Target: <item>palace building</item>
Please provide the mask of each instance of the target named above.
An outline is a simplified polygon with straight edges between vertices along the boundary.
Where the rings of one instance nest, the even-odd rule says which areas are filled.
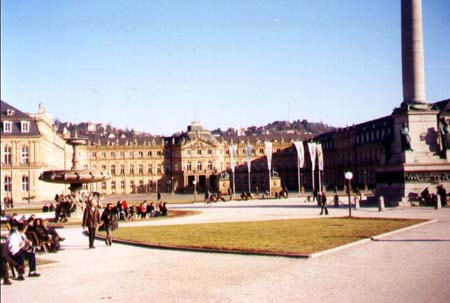
[[[272,170],[276,171],[280,177],[282,186],[291,189],[298,188],[297,171],[297,156],[293,142],[307,138],[310,135],[298,134],[217,137],[202,127],[200,123],[194,121],[185,132],[168,137],[134,134],[120,135],[113,132],[100,132],[89,126],[86,134],[79,134],[88,138],[88,145],[79,147],[80,156],[85,170],[108,173],[112,179],[97,183],[85,184],[83,189],[109,194],[172,192],[192,192],[195,182],[197,191],[218,192],[219,175],[225,171],[232,175],[229,145],[236,145],[235,187],[237,192],[249,190],[249,178],[245,148],[251,144],[250,188],[253,192],[258,191],[263,192],[269,189],[269,176],[267,160],[264,148],[264,142],[269,141],[273,144]],[[1,190],[2,196],[12,197],[14,201],[35,200],[51,200],[56,194],[68,190],[62,185],[42,182],[38,178],[44,170],[70,169],[73,149],[64,142],[70,131],[66,128],[57,131],[52,125],[50,116],[41,104],[37,114],[25,114],[2,100],[1,107],[1,154],[2,158],[1,171]]]
[[[292,144],[293,140],[299,140],[303,135],[251,136],[218,137],[205,130],[199,122],[194,122],[188,127],[186,132],[169,137],[117,137],[113,134],[105,134],[100,137],[94,133],[89,140],[90,144],[86,147],[87,157],[87,169],[96,170],[100,169],[109,173],[113,178],[100,184],[92,184],[93,189],[107,194],[116,193],[129,193],[168,192],[174,191],[179,192],[192,191],[195,182],[198,190],[216,192],[219,175],[225,171],[231,173],[229,145],[237,145],[235,178],[236,191],[243,191],[248,190],[248,182],[247,161],[244,149],[247,145],[252,145],[250,182],[252,191],[259,190],[263,191],[269,189],[269,179],[267,161],[264,152],[264,141],[271,141],[273,145],[273,169],[278,171],[283,184],[296,186],[297,178],[296,154]],[[291,178],[293,173],[295,173],[295,179]]]
[[[72,156],[72,152],[65,143],[61,136],[54,131],[51,118],[43,106],[40,104],[38,113],[34,114],[27,114],[19,110],[3,101],[1,101],[0,130],[1,140],[0,144],[1,152],[1,198],[11,198],[15,201],[27,201],[39,200],[43,197],[49,197],[64,191],[64,186],[40,182],[38,178],[43,171],[50,169],[62,169],[69,165]]]
[[[269,174],[264,142],[272,142],[272,170],[278,173],[282,187],[298,192],[297,152],[293,142],[303,140],[305,153],[304,167],[300,170],[301,186],[307,191],[311,191],[313,186],[310,155],[306,141],[320,142],[323,148],[324,170],[320,172],[323,189],[331,190],[336,187],[343,189],[345,171],[353,171],[352,185],[361,189],[375,189],[383,175],[378,174],[381,167],[388,166],[393,156],[394,120],[391,115],[326,133],[313,137],[303,134],[280,134],[249,136],[216,136],[196,122],[188,126],[186,131],[169,137],[134,134],[120,135],[114,132],[98,131],[90,125],[86,134],[80,134],[88,137],[88,145],[79,147],[84,168],[91,171],[104,172],[111,176],[110,180],[83,185],[86,190],[109,194],[172,192],[193,192],[195,182],[198,192],[218,192],[219,175],[225,171],[232,176],[230,150],[231,145],[236,145],[235,192],[249,191],[263,193],[269,189]],[[2,101],[1,106],[1,197],[12,197],[14,201],[35,200],[51,200],[55,194],[68,190],[64,186],[40,181],[39,176],[44,170],[70,169],[73,148],[65,143],[64,138],[68,136],[69,130],[65,129],[57,131],[52,125],[50,116],[41,104],[37,114],[27,114]],[[450,99],[434,103],[440,120],[450,122]],[[448,183],[450,179],[449,172],[442,172],[435,176],[435,183]],[[252,148],[250,159],[250,175],[248,171],[246,148],[249,144]],[[448,163],[447,154],[440,139],[442,161]],[[314,174],[315,189],[320,184],[317,168]]]

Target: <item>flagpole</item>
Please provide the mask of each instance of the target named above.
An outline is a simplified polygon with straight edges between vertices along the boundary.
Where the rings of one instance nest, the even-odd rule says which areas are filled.
[[[300,167],[299,158],[298,161],[298,191],[300,197],[301,194],[301,186]]]
[[[269,168],[269,197],[271,197],[271,171]]]
[[[249,192],[247,193],[251,194],[251,185],[250,180],[251,182],[250,177],[250,170],[248,170],[248,188]]]
[[[234,168],[232,172],[233,174],[233,195],[232,196],[234,200],[235,197],[235,175]]]
[[[318,172],[319,182],[319,192],[323,191],[322,190],[321,181],[321,171],[319,168]]]

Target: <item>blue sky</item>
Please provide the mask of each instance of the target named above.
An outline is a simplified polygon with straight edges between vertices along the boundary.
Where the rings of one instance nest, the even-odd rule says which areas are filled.
[[[110,123],[114,126],[167,135],[183,130],[197,117],[207,129],[260,125],[277,120],[305,119],[324,122],[336,126],[345,126],[390,114],[402,102],[400,26],[400,0],[363,1],[359,0],[275,1],[197,1],[42,0],[37,1],[3,0],[1,10],[1,98],[25,112],[36,112],[39,103],[43,103],[52,116],[63,121],[86,121]],[[450,98],[450,0],[424,0],[423,5],[426,93],[429,102]]]

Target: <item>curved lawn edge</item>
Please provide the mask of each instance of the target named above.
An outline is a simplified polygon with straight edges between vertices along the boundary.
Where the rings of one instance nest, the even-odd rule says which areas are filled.
[[[248,255],[271,256],[287,257],[296,258],[310,258],[312,254],[304,254],[282,253],[278,253],[258,251],[225,249],[213,248],[187,247],[189,246],[176,246],[157,244],[148,243],[136,241],[116,239],[113,238],[113,243],[117,243],[129,245],[139,247],[168,250],[187,251],[193,252],[214,253],[224,253],[231,254]],[[96,239],[105,240],[105,237],[101,236],[96,236]]]
[[[411,229],[420,227],[424,225],[430,224],[436,222],[436,219],[432,219],[424,222],[419,223],[409,226],[398,229],[384,233],[368,238],[363,239],[352,242],[339,246],[325,250],[315,253],[310,254],[310,258],[315,258],[326,255],[346,249],[350,248],[354,246],[366,243],[373,241],[379,241],[383,238],[391,235],[397,233],[405,231]],[[389,217],[385,219],[390,219]]]
[[[248,255],[263,256],[280,257],[297,258],[308,259],[315,258],[350,248],[355,246],[373,241],[377,241],[381,238],[400,232],[432,223],[437,221],[435,219],[430,220],[384,233],[368,238],[358,240],[345,244],[321,251],[312,253],[298,253],[270,252],[247,250],[241,250],[218,248],[207,248],[188,246],[182,246],[148,243],[137,241],[117,239],[113,239],[113,242],[123,244],[146,248],[195,252],[210,253],[218,253],[231,254]],[[374,218],[377,219],[390,219],[409,220],[403,218]],[[96,239],[105,240],[105,237],[96,235]],[[375,219],[373,218],[363,218],[366,219]]]

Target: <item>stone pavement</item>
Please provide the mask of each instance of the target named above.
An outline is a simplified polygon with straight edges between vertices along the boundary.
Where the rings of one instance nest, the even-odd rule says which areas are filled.
[[[142,248],[114,243],[110,248],[101,241],[96,241],[96,250],[87,250],[88,240],[82,233],[82,228],[66,228],[59,231],[65,237],[64,250],[55,254],[43,255],[39,257],[59,262],[51,265],[38,266],[41,278],[27,278],[24,282],[14,281],[12,286],[1,286],[1,302],[215,302],[427,302],[450,302],[450,208],[436,210],[429,208],[396,208],[380,213],[374,208],[363,208],[358,211],[352,210],[354,216],[369,217],[424,218],[437,219],[433,223],[399,232],[383,238],[338,251],[313,259],[296,259],[276,257],[190,252]],[[215,204],[175,205],[171,208],[200,210],[202,214],[186,217],[142,222],[136,221],[128,225],[141,225],[190,224],[194,223],[318,217],[319,209],[311,204],[305,204],[296,197],[285,200],[273,200],[219,203]],[[330,207],[331,216],[345,216],[349,213],[345,207],[337,209]]]

